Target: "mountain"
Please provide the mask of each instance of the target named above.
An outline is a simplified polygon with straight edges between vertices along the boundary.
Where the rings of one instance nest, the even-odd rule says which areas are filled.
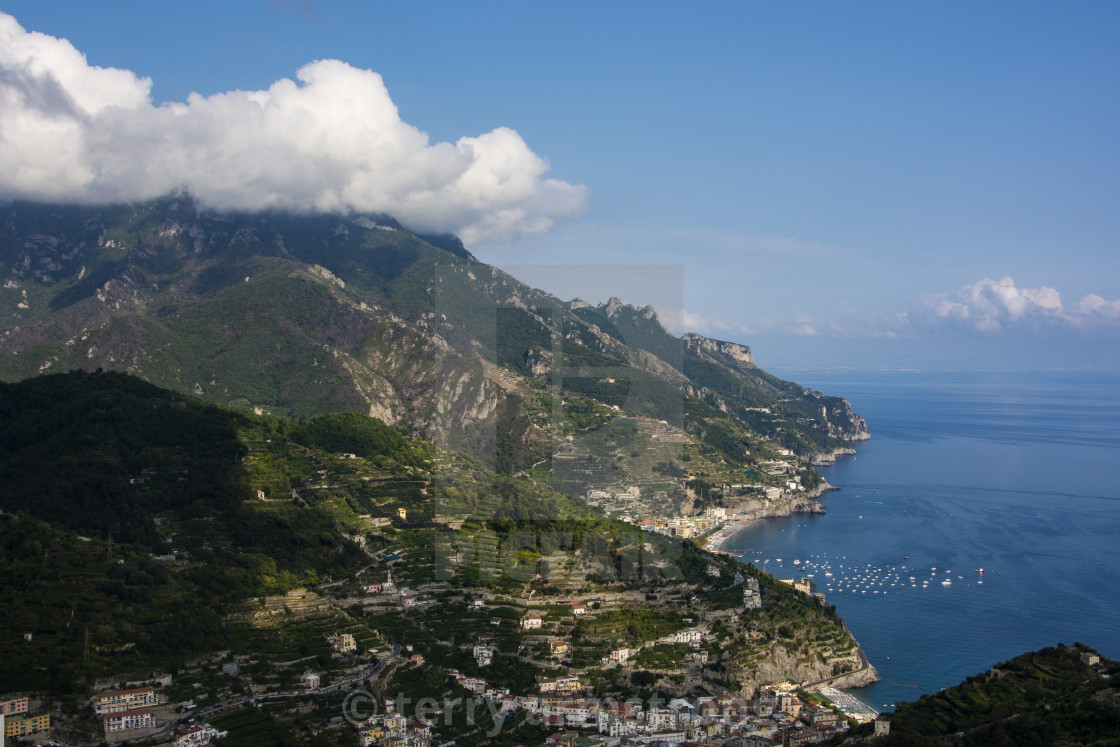
[[[837,739],[828,744],[848,743],[863,737],[869,745],[901,745],[919,747],[949,745],[1012,745],[1019,747],[1058,745],[1113,745],[1120,742],[1120,693],[1113,679],[1120,675],[1120,664],[1100,656],[1096,651],[1079,643],[1072,646],[1060,645],[1020,655],[960,684],[914,702],[905,703],[882,720],[889,720],[889,734],[871,739],[874,727],[868,724],[844,739]]]
[[[816,680],[864,669],[862,654],[831,606],[734,559],[603,516],[583,502],[527,478],[497,474],[469,455],[440,448],[360,413],[331,413],[299,421],[227,407],[155,386],[128,374],[103,372],[48,374],[0,387],[0,647],[0,692],[30,693],[55,715],[52,728],[65,744],[99,744],[99,724],[86,706],[92,693],[160,678],[162,697],[223,719],[233,744],[352,744],[352,732],[319,734],[330,717],[343,714],[342,694],[360,688],[419,701],[433,693],[471,698],[448,670],[524,695],[536,689],[538,677],[577,676],[582,690],[620,699],[632,695],[750,693],[761,680]],[[475,744],[539,743],[544,737],[532,723],[510,725],[491,743],[470,723],[439,719],[439,739]],[[621,647],[633,652],[633,661],[603,665],[602,659]],[[523,630],[519,621],[534,612],[543,619],[539,630]],[[300,680],[309,671],[322,677],[313,693]],[[484,664],[475,653],[480,641],[490,652]],[[350,636],[355,648],[338,649],[343,636]],[[566,641],[562,656],[550,643]],[[571,606],[586,603],[585,617]]]
[[[677,472],[722,484],[786,485],[761,465],[785,448],[806,463],[844,449],[867,430],[847,402],[774,378],[754,366],[749,348],[690,334],[678,339],[665,331],[651,308],[638,309],[615,300],[595,308],[579,300],[563,302],[475,259],[454,236],[416,236],[388,216],[218,213],[202,210],[185,194],[136,205],[89,207],[11,203],[0,209],[0,380],[15,381],[47,372],[98,369],[132,372],[153,383],[236,407],[299,418],[346,410],[369,414],[444,446],[470,451],[503,472],[568,466],[582,460],[615,487],[642,482],[679,503],[686,491]],[[634,417],[638,433],[605,449],[602,429]],[[664,422],[676,451],[651,448],[650,423]],[[554,473],[553,485],[580,494],[594,486]],[[811,466],[798,476],[809,490],[821,484]],[[647,461],[630,455],[658,452]]]

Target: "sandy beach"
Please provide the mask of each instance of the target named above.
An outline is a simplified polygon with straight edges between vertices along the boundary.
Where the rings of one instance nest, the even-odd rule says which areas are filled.
[[[727,552],[724,546],[734,537],[741,532],[755,525],[760,519],[750,518],[752,519],[743,519],[724,526],[706,538],[706,548],[712,551],[719,552]]]

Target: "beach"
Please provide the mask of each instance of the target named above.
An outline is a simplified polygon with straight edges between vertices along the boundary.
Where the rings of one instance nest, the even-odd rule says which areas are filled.
[[[731,554],[726,547],[736,535],[756,525],[762,519],[756,518],[748,518],[736,521],[722,527],[706,537],[706,548],[712,551]]]

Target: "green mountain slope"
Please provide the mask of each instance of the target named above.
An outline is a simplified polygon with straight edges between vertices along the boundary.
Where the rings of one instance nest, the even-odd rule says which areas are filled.
[[[276,693],[282,716],[263,724],[242,714],[240,744],[255,730],[311,743],[319,723],[304,707],[316,697],[300,691],[304,671],[318,672],[340,692],[360,686],[379,692],[420,694],[446,682],[451,668],[523,694],[535,687],[538,676],[572,673],[601,695],[657,691],[682,694],[751,688],[763,678],[815,679],[856,667],[852,642],[832,608],[730,558],[605,517],[584,503],[523,477],[496,474],[468,454],[444,450],[359,413],[336,413],[298,421],[226,408],[115,372],[72,372],[0,384],[0,596],[0,692],[34,692],[61,708],[72,737],[96,728],[81,704],[103,683],[142,681],[155,672],[173,673],[166,697],[205,708],[234,707],[252,694]],[[661,637],[697,626],[704,632],[705,665],[684,664]],[[649,649],[631,665],[603,668],[599,660],[618,646]],[[481,667],[472,647],[484,633],[493,637],[494,661]],[[540,634],[519,629],[519,620],[532,611],[546,618]],[[757,582],[763,605],[745,610],[743,588]],[[561,636],[572,643],[566,657],[552,656],[547,641]],[[355,637],[357,649],[340,653],[332,646],[342,632]],[[467,723],[440,726],[445,741],[471,731]],[[593,613],[577,620],[569,609],[573,599],[587,600]],[[506,740],[536,733],[528,726],[502,733]],[[221,672],[222,664],[240,667],[236,676]],[[409,645],[420,659],[399,655]]]
[[[1098,656],[1095,650],[1080,644],[1066,646],[1055,647],[1020,655],[960,684],[914,702],[902,704],[895,713],[889,715],[889,735],[871,739],[867,743],[877,745],[1002,745],[1020,747],[1059,745],[1112,745],[1120,743],[1120,693],[1114,681],[1120,674],[1120,664]],[[869,724],[851,736],[870,736],[873,727]]]
[[[597,309],[578,302],[564,303],[474,259],[453,236],[421,238],[385,216],[221,214],[200,211],[188,196],[175,196],[140,205],[85,207],[12,203],[0,209],[0,379],[13,381],[51,371],[99,368],[132,372],[158,385],[248,409],[300,417],[354,410],[400,425],[441,445],[470,451],[509,473],[548,463],[569,435],[573,452],[611,467],[619,483],[651,478],[650,465],[594,452],[583,436],[621,415],[665,420],[692,446],[693,471],[715,482],[740,482],[744,470],[757,473],[757,454],[785,447],[807,461],[843,448],[867,431],[845,401],[777,380],[754,367],[746,347],[690,335],[683,339],[667,334],[651,311],[613,303]],[[559,488],[585,491],[588,485],[568,486],[562,476],[553,481]],[[684,489],[673,477],[664,487]]]

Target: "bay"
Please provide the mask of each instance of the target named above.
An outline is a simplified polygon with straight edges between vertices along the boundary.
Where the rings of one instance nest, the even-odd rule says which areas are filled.
[[[782,376],[823,392],[845,397],[866,420],[873,438],[856,446],[857,453],[820,471],[837,490],[821,498],[829,513],[766,521],[732,539],[726,549],[780,577],[809,576],[842,616],[878,670],[883,681],[854,692],[879,710],[950,686],[1026,651],[1079,640],[1113,659],[1120,656],[1120,493],[1115,475],[1120,464],[1120,375],[1092,373],[986,373],[788,372]]]

